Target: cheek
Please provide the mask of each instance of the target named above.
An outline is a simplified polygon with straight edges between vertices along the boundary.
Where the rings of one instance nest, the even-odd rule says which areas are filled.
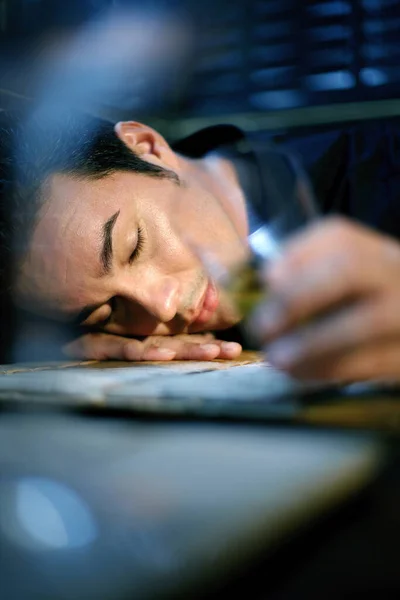
[[[198,239],[206,239],[210,237],[221,228],[223,213],[222,208],[214,196],[195,186],[189,186],[182,189],[178,189],[176,195],[171,200],[168,207],[168,214],[172,228],[177,234],[180,239],[184,239],[188,236]]]
[[[217,199],[213,198],[203,203],[200,210],[188,216],[184,238],[192,241],[210,249],[218,254],[218,249],[229,248],[233,250],[236,245],[241,243],[239,236],[235,228],[233,223]]]
[[[146,227],[147,233],[148,252],[146,262],[161,269],[166,272],[184,270],[193,266],[196,260],[190,249],[187,237],[187,228],[185,225],[186,220],[182,214],[179,219],[172,217],[164,211],[152,211],[151,218],[148,218]]]

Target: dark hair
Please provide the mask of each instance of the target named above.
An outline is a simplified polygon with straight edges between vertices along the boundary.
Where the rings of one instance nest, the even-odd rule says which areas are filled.
[[[57,114],[53,110],[29,115],[0,113],[0,304],[2,331],[0,347],[9,344],[5,337],[4,322],[10,323],[9,315],[12,310],[12,284],[21,261],[24,256],[37,221],[39,211],[45,199],[44,184],[52,173],[62,173],[73,177],[98,179],[106,177],[118,171],[128,171],[179,182],[177,175],[173,172],[144,161],[127,147],[115,133],[113,123],[83,114],[69,113]]]

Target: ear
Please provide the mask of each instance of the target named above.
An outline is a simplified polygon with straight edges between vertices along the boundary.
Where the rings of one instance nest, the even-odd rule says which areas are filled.
[[[164,168],[176,171],[179,169],[179,162],[177,154],[172,150],[166,141],[160,134],[150,127],[135,121],[117,122],[114,128],[117,135],[132,151],[145,161],[150,162]]]

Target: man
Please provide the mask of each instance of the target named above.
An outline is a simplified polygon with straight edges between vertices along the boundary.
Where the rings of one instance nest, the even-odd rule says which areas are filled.
[[[16,214],[18,205],[32,208],[28,223],[23,227],[24,246],[20,253],[14,287],[18,304],[56,319],[76,320],[89,331],[67,347],[68,352],[78,357],[108,359],[150,360],[235,358],[240,352],[240,345],[216,340],[204,333],[229,327],[237,321],[237,313],[206,272],[192,247],[224,253],[241,254],[249,229],[248,215],[256,178],[252,169],[255,158],[246,154],[247,184],[241,174],[239,145],[245,136],[233,127],[206,130],[172,148],[155,130],[134,121],[112,125],[95,119],[79,120],[58,129],[52,123],[38,129],[37,124],[18,134],[28,140],[20,157],[13,198]],[[393,236],[400,228],[398,195],[388,193],[397,175],[395,157],[372,161],[375,170],[368,169],[368,160],[387,143],[396,152],[392,134],[373,125],[371,135],[377,135],[370,157],[362,129],[316,137],[304,157],[310,159],[317,192],[325,211],[337,210],[393,234],[378,233],[366,226],[338,217],[326,219],[290,240],[280,258],[266,268],[265,276],[271,291],[268,302],[259,309],[253,320],[260,338],[268,345],[268,360],[298,377],[343,380],[396,377],[400,372],[400,246]],[[350,145],[358,146],[359,161],[349,161]],[[384,186],[378,189],[382,168],[394,170],[383,178]],[[292,143],[300,152],[304,140],[297,138]],[[364,189],[368,177],[377,189]],[[317,161],[311,156],[318,149]]]

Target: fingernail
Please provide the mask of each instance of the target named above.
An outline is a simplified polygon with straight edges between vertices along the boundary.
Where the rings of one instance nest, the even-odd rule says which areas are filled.
[[[173,358],[177,353],[173,350],[165,348],[149,348],[148,351],[152,350],[151,351],[152,355],[157,355],[161,357],[168,358],[168,357]]]
[[[207,352],[215,351],[217,348],[219,351],[219,346],[215,344],[202,344],[204,345],[200,345],[199,348]]]
[[[233,342],[223,342],[221,345],[221,349],[226,352],[230,352],[228,353],[234,352],[241,351],[241,347],[240,344]]]

